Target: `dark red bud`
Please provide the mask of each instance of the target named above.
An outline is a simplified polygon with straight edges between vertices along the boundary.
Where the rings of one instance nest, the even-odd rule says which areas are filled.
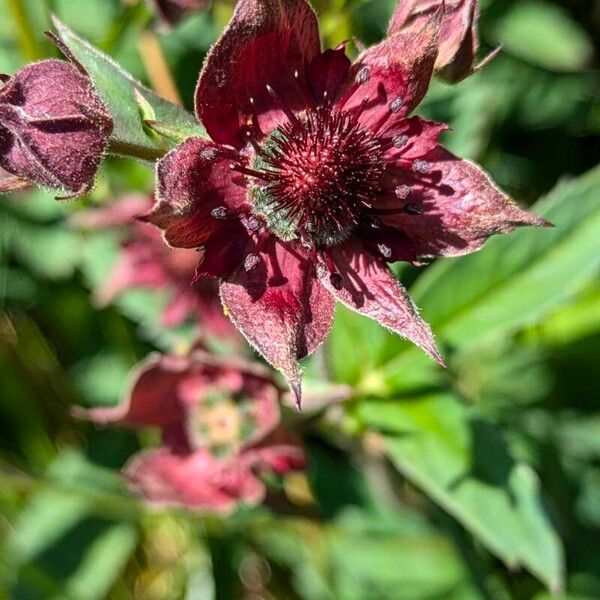
[[[10,78],[0,90],[0,166],[13,175],[36,184],[64,191],[64,197],[77,197],[87,192],[91,187],[113,128],[112,118],[92,86],[89,78],[75,66],[67,62],[58,60],[46,60],[26,67]]]

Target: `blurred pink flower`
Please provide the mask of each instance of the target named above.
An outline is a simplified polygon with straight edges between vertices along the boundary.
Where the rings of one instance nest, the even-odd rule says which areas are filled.
[[[227,513],[240,504],[256,504],[264,498],[266,489],[258,474],[265,471],[280,474],[304,467],[304,454],[297,445],[279,440],[275,431],[279,424],[279,391],[268,371],[260,366],[240,361],[215,357],[196,349],[187,357],[153,355],[141,365],[135,374],[131,390],[125,403],[115,408],[92,409],[79,413],[86,418],[101,423],[112,423],[133,428],[151,426],[161,428],[163,445],[156,449],[143,451],[133,457],[123,470],[132,490],[155,506],[179,506],[194,510]]]
[[[74,216],[73,223],[90,228],[125,228],[127,236],[122,244],[119,259],[110,275],[94,294],[96,302],[102,306],[109,304],[120,294],[127,290],[135,288],[145,288],[170,291],[171,298],[164,310],[162,320],[166,327],[176,326],[191,318],[196,319],[202,332],[218,337],[236,340],[240,337],[230,322],[224,315],[217,293],[217,286],[215,282],[207,280],[191,283],[200,256],[196,250],[176,249],[165,245],[158,230],[136,219],[140,215],[146,213],[152,205],[152,199],[144,195],[130,194],[105,207],[92,209]]]

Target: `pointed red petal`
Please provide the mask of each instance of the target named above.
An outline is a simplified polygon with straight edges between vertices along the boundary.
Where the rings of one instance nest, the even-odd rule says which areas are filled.
[[[351,240],[344,245],[331,250],[330,254],[341,280],[334,285],[331,278],[323,278],[323,284],[335,298],[350,308],[376,321],[396,333],[406,338],[421,348],[444,366],[444,361],[436,347],[430,327],[420,317],[417,310],[405,290],[391,273],[383,261],[374,257],[356,240]]]
[[[441,8],[417,33],[397,33],[386,38],[379,44],[369,48],[359,55],[353,67],[354,80],[361,83],[346,104],[346,109],[359,109],[364,100],[365,104],[360,120],[364,125],[373,126],[389,113],[391,107],[394,113],[401,116],[410,113],[419,103],[427,91],[433,70],[436,56],[441,17]]]
[[[116,423],[131,427],[152,426],[165,427],[179,424],[184,419],[184,413],[178,401],[177,390],[182,373],[188,366],[188,359],[154,354],[144,361],[132,374],[132,385],[124,402],[113,408],[77,409],[76,415],[99,423]]]
[[[425,174],[417,174],[409,170],[399,173],[389,184],[390,193],[380,201],[378,208],[392,209],[394,214],[382,217],[383,222],[398,229],[411,240],[417,254],[423,256],[458,256],[478,250],[491,235],[498,233],[507,233],[520,226],[548,226],[547,221],[523,210],[509,200],[508,196],[495,185],[488,175],[472,162],[459,159],[441,147],[424,156],[429,171]],[[405,199],[399,200],[393,190],[403,186],[408,190]]]
[[[301,397],[300,383],[301,375],[298,360],[310,354],[325,338],[332,324],[334,303],[330,295],[315,278],[313,265],[304,255],[300,247],[296,248],[270,238],[258,250],[254,249],[244,263],[221,284],[221,296],[225,309],[234,323],[258,351],[275,367],[282,371],[295,395],[298,405]]]
[[[152,223],[163,230],[166,239],[171,246],[182,248],[192,248],[202,246],[213,233],[223,226],[229,216],[234,216],[246,203],[246,190],[235,183],[240,175],[230,170],[230,161],[218,155],[218,148],[213,144],[201,138],[191,137],[171,151],[157,164],[156,175],[156,205],[142,220]],[[215,216],[215,209],[222,209],[225,218]]]
[[[305,108],[306,71],[308,64],[320,51],[318,24],[313,10],[305,0],[240,0],[229,25],[208,56],[199,80],[195,100],[197,114],[211,137],[217,142],[238,147],[245,143],[240,127],[254,113],[249,99],[253,98],[262,131],[268,133],[283,119],[282,102],[292,111]],[[266,85],[271,86],[281,101],[275,100],[267,90]]]

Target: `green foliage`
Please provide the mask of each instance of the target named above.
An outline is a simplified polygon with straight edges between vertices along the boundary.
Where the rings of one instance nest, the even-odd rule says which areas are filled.
[[[186,129],[189,135],[203,135],[203,130],[190,113],[160,97],[151,90],[146,88],[109,57],[78,36],[59,20],[55,18],[53,22],[58,36],[75,58],[85,68],[113,117],[114,127],[112,138],[112,149],[115,153],[153,160],[164,154],[164,147],[149,135],[144,125],[144,120],[158,121],[175,129]]]
[[[590,600],[600,597],[600,412],[598,405],[598,357],[600,353],[600,177],[597,138],[600,128],[598,29],[591,2],[491,0],[482,3],[482,50],[501,42],[506,50],[485,70],[454,87],[435,82],[422,107],[424,115],[452,124],[443,142],[456,153],[480,161],[517,201],[549,220],[555,228],[521,231],[493,239],[476,255],[438,261],[422,269],[402,267],[397,271],[434,331],[450,367],[446,370],[380,326],[339,306],[330,340],[305,365],[313,400],[304,414],[285,413],[293,429],[303,436],[310,461],[308,475],[287,478],[262,507],[221,518],[146,509],[125,490],[118,471],[141,446],[155,445],[154,433],[100,428],[72,417],[72,406],[115,406],[122,398],[129,370],[152,350],[170,351],[194,340],[192,326],[165,330],[160,318],[169,294],[135,289],[99,311],[92,295],[116,263],[121,234],[74,230],[68,217],[91,205],[105,205],[131,189],[151,192],[154,176],[147,166],[109,159],[88,199],[78,203],[56,203],[50,194],[34,191],[0,199],[0,598],[82,600],[281,598],[315,600]],[[184,136],[205,134],[190,111],[197,71],[233,7],[229,0],[214,0],[212,10],[195,15],[156,38],[186,108],[165,101],[149,86],[148,61],[140,53],[139,39],[155,24],[145,3],[114,0],[0,0],[0,57],[0,71],[12,72],[25,62],[54,52],[41,33],[55,12],[57,34],[87,70],[116,119],[112,152],[154,159]],[[382,38],[393,0],[317,0],[326,45],[349,39],[351,51]],[[26,10],[14,21],[16,5]]]
[[[538,0],[527,0],[513,5],[497,24],[495,32],[500,41],[508,51],[532,63],[552,70],[563,71],[581,70],[588,65],[593,52],[591,41],[583,28],[571,19],[568,13],[558,5]]]
[[[467,409],[458,398],[450,394],[437,394],[397,400],[362,402],[357,408],[357,417],[366,427],[380,429],[386,436],[386,447],[392,462],[411,482],[420,487],[511,568],[522,565],[529,569],[554,590],[561,589],[564,569],[561,544],[540,503],[538,477],[528,466],[515,461],[501,432],[490,422]]]

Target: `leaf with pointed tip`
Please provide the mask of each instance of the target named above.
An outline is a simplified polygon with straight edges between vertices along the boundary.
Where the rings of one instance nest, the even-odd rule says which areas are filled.
[[[356,407],[357,417],[367,426],[378,429],[385,435],[387,452],[398,470],[455,518],[491,551],[511,567],[524,566],[555,592],[563,588],[564,558],[561,543],[546,514],[540,499],[538,478],[528,465],[515,462],[500,430],[487,421],[470,412],[459,399],[450,394],[432,394],[415,399],[363,402]]]
[[[184,109],[162,98],[136,80],[108,56],[77,35],[54,16],[53,21],[59,41],[65,46],[69,54],[86,70],[98,92],[106,104],[114,120],[114,129],[111,141],[111,150],[118,154],[130,155],[149,160],[155,160],[164,154],[165,150],[145,129],[143,120],[149,118],[148,110],[152,112],[152,119],[165,123],[182,131],[189,130],[189,135],[198,135],[198,129],[203,131],[193,115]]]

